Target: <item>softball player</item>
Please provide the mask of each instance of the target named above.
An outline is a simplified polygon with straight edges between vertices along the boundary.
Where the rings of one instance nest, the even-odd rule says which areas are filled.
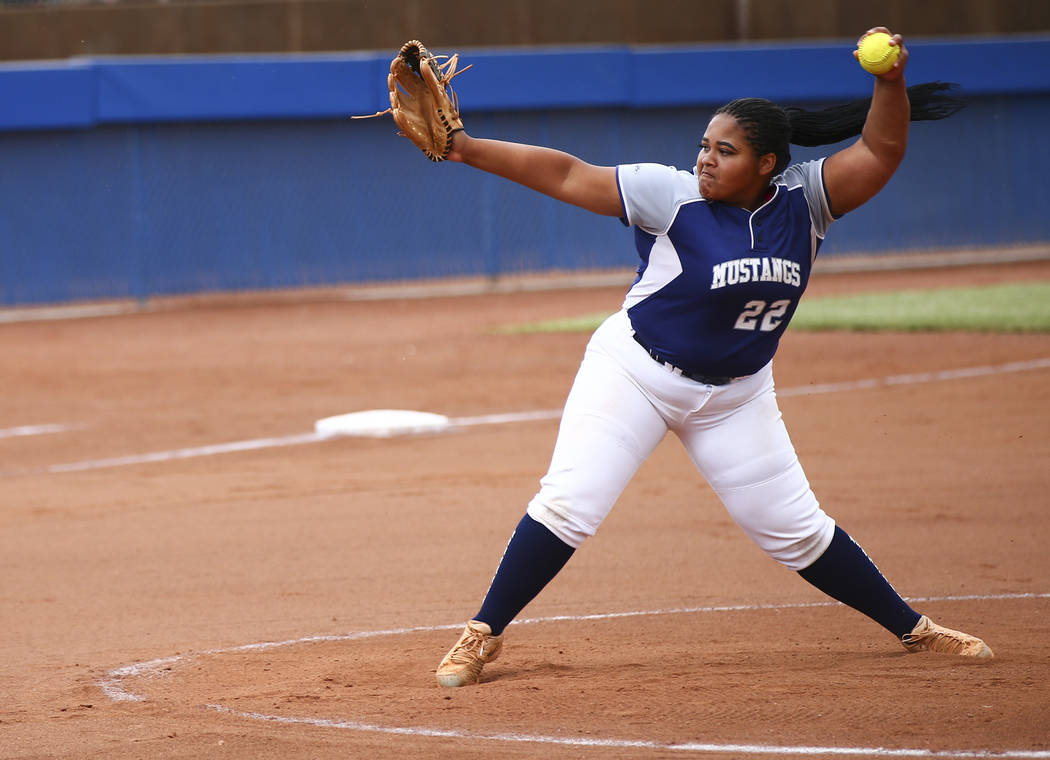
[[[587,537],[593,535],[636,471],[670,429],[736,522],[767,554],[833,598],[860,611],[893,633],[908,651],[930,650],[974,657],[993,656],[981,639],[936,625],[902,600],[857,543],[823,511],[811,490],[784,425],[775,396],[771,360],[807,284],[815,256],[831,222],[871,199],[892,176],[904,156],[910,118],[941,118],[958,109],[938,110],[929,89],[906,88],[903,74],[909,56],[897,34],[900,56],[892,70],[875,78],[871,100],[816,112],[783,109],[762,99],[737,99],[719,109],[708,123],[692,173],[653,163],[599,167],[553,149],[456,135],[449,157],[599,214],[617,217],[633,228],[641,265],[620,311],[604,322],[591,337],[565,406],[550,467],[509,542],[481,607],[435,672],[439,685],[454,687],[479,682],[482,667],[500,654],[504,628],[553,578]],[[826,158],[789,166],[789,144],[826,145],[859,133],[861,139]]]

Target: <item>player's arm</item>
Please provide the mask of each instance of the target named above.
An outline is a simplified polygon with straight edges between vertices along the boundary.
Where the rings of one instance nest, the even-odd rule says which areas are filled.
[[[599,214],[620,217],[623,212],[615,168],[592,165],[568,153],[544,147],[503,141],[470,137],[465,131],[454,134],[452,150],[448,158],[516,182],[551,197]]]
[[[824,180],[832,212],[837,216],[856,209],[880,191],[893,175],[905,155],[910,119],[910,107],[904,76],[908,53],[900,35],[893,35],[893,39],[900,48],[900,54],[893,69],[875,78],[872,102],[860,138],[850,146],[828,157],[824,164]],[[881,27],[870,31],[889,31]]]

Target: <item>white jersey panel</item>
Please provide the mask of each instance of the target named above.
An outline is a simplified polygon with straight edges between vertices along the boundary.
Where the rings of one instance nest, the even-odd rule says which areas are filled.
[[[693,173],[679,170],[674,167],[651,163],[624,165],[618,166],[618,176],[628,224],[655,235],[662,235],[666,232],[674,218],[681,203],[700,198],[698,180]]]
[[[835,219],[831,211],[823,180],[822,168],[825,158],[789,166],[775,181],[776,184],[785,185],[789,190],[798,187],[802,187],[808,204],[814,234],[822,241],[825,237],[829,226]]]
[[[675,247],[665,235],[656,238],[649,255],[648,265],[638,280],[630,289],[623,304],[623,308],[628,308],[660,290],[680,275],[683,271],[680,257]]]

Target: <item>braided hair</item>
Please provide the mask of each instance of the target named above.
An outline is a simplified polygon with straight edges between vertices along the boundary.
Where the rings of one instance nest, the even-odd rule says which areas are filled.
[[[835,143],[860,134],[863,128],[872,99],[868,97],[812,111],[794,107],[783,108],[768,100],[760,98],[743,98],[734,100],[720,107],[715,113],[732,116],[746,133],[749,142],[758,155],[775,154],[777,161],[773,175],[781,174],[790,160],[789,144],[810,147]],[[945,95],[944,91],[957,88],[957,83],[931,82],[907,87],[912,121],[945,119],[965,107],[961,100]]]

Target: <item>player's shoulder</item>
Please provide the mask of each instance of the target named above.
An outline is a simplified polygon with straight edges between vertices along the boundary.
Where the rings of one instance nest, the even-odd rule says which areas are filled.
[[[694,191],[699,196],[698,184],[694,172],[679,169],[672,165],[646,162],[648,163],[622,164],[617,168],[622,182],[627,181],[637,184],[670,186]]]
[[[776,184],[785,185],[788,189],[807,188],[814,186],[822,186],[823,182],[822,166],[824,161],[824,157],[812,160],[789,165],[775,180]]]
[[[692,172],[681,170],[672,165],[667,165],[656,163],[621,164],[616,170],[622,195],[625,201],[644,198],[651,199],[654,203],[664,206],[673,206],[685,201],[701,198],[696,176]]]
[[[823,176],[824,157],[812,160],[790,165],[775,180],[776,184],[784,186],[789,196],[797,198],[799,208],[806,208],[818,236],[823,239],[829,226],[835,218],[831,211]],[[802,206],[802,199],[806,201]]]
[[[660,235],[667,229],[680,205],[700,198],[698,182],[694,174],[668,165],[653,163],[624,164],[617,167],[617,175],[625,213],[624,222]]]

